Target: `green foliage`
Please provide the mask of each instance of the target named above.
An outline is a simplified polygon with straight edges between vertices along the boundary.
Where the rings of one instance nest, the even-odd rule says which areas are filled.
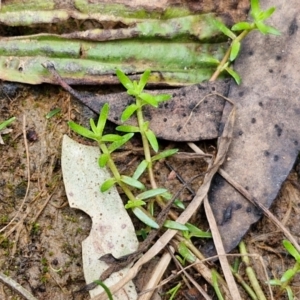
[[[212,279],[213,287],[219,300],[224,300],[224,298],[219,287],[218,280],[218,275],[216,271],[214,270],[212,270]]]
[[[183,224],[179,223],[175,221],[170,220],[166,220],[164,224],[164,227],[171,229],[182,231],[185,231],[189,229]]]
[[[48,113],[46,115],[46,119],[49,119],[60,113],[61,113],[61,109],[59,108],[55,108],[57,109],[52,110]]]
[[[97,280],[93,282],[95,282],[95,283],[103,288],[109,300],[113,300],[113,297],[111,292],[108,287],[104,284],[105,283],[99,280]]]
[[[181,283],[178,283],[178,284],[166,292],[167,295],[171,295],[170,296],[169,300],[177,299],[175,298],[181,286]]]
[[[296,261],[293,268],[286,270],[280,279],[273,279],[268,282],[271,285],[280,287],[281,290],[286,292],[289,300],[291,300],[295,299],[294,296],[293,292],[291,288],[290,284],[294,278],[297,273],[300,273],[300,254],[297,250],[292,244],[292,243],[287,240],[283,240],[283,245],[284,247],[288,252],[295,260]]]
[[[132,210],[136,217],[140,220],[145,224],[155,229],[158,229],[159,227],[159,225],[154,221],[152,217],[151,217],[146,213],[142,211],[140,207],[136,207],[132,209]]]
[[[229,37],[232,41],[229,49],[227,53],[229,58],[222,61],[213,76],[214,80],[221,72],[225,71],[231,75],[239,85],[241,81],[240,76],[231,68],[230,68],[229,64],[234,61],[237,57],[240,51],[241,45],[241,40],[253,30],[259,30],[263,35],[267,34],[280,35],[279,31],[273,27],[265,24],[264,21],[270,17],[274,13],[275,9],[273,6],[265,11],[261,10],[260,7],[259,0],[251,0],[251,7],[250,14],[253,20],[252,22],[241,22],[237,23],[230,29],[218,19],[214,20],[214,25],[225,35]],[[237,32],[241,32],[238,36],[233,31]]]
[[[194,263],[196,261],[196,257],[193,254],[188,248],[184,242],[183,241],[179,243],[178,250],[179,254],[184,258],[184,261],[182,262],[187,261],[191,263]]]
[[[204,238],[212,238],[212,237],[211,233],[203,231],[197,227],[189,223],[186,223],[185,226],[187,227],[187,231],[184,231],[183,234],[184,237],[189,240],[193,237]]]
[[[105,192],[109,190],[113,185],[118,184],[124,191],[128,198],[125,208],[132,209],[133,213],[143,222],[147,225],[153,228],[159,228],[158,224],[153,220],[152,211],[148,212],[143,207],[146,203],[144,200],[152,199],[166,193],[167,189],[158,188],[147,190],[139,178],[147,169],[150,174],[152,171],[152,162],[167,157],[176,153],[177,149],[168,150],[151,157],[150,150],[150,145],[155,152],[158,152],[159,147],[158,142],[154,133],[149,127],[149,122],[144,122],[142,108],[146,105],[150,105],[154,107],[158,107],[159,103],[170,99],[170,95],[163,94],[161,95],[153,95],[143,92],[144,88],[150,75],[150,71],[146,70],[142,75],[139,82],[130,80],[121,70],[117,70],[116,72],[119,79],[123,86],[127,89],[127,93],[136,98],[136,102],[126,107],[122,114],[121,121],[127,121],[133,114],[137,114],[138,126],[128,125],[124,124],[116,128],[121,132],[127,133],[123,136],[116,134],[103,134],[109,113],[109,104],[104,104],[99,114],[99,117],[96,123],[92,118],[90,121],[90,130],[72,121],[68,123],[70,128],[77,133],[84,137],[97,141],[102,153],[98,159],[98,164],[100,168],[108,166],[114,175],[101,184],[100,191]],[[145,156],[132,176],[121,175],[118,170],[110,154],[119,149],[131,139],[135,133],[141,133]],[[132,188],[146,191],[135,196],[131,192]]]
[[[17,118],[13,117],[9,119],[0,123],[0,131],[4,129],[12,123],[12,122]]]

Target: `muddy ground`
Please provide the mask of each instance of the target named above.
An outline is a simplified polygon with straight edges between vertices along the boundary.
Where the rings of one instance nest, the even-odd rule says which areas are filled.
[[[1,235],[0,240],[0,271],[12,278],[33,294],[38,299],[89,299],[89,293],[74,293],[85,284],[82,268],[81,243],[88,235],[91,225],[90,218],[81,211],[69,208],[63,184],[60,162],[62,135],[67,134],[78,141],[88,144],[93,144],[80,138],[70,131],[67,125],[68,119],[87,125],[90,117],[96,116],[58,87],[49,85],[33,86],[3,84],[1,88],[0,109],[0,121],[14,116],[18,119],[10,126],[12,132],[2,136],[5,144],[0,146],[0,212]],[[264,263],[268,276],[279,278],[285,270],[293,266],[294,261],[286,252],[282,246],[283,236],[268,219],[264,218],[254,226],[245,238],[249,253],[259,255]],[[299,168],[297,164],[287,180],[272,207],[272,211],[278,219],[282,221],[292,233],[298,235],[300,231],[300,187]],[[207,165],[201,160],[186,160],[171,158],[167,162],[186,180],[204,171]],[[119,152],[115,157],[119,167],[129,173],[136,165],[140,140],[134,139],[130,147]],[[164,163],[158,163],[155,168],[158,185],[167,187],[172,192],[176,191],[181,185]],[[179,282],[184,283],[176,299],[189,299],[189,288],[179,277],[159,290],[161,294]],[[0,299],[19,299],[12,289],[0,282]],[[252,263],[261,282],[265,282],[265,273],[259,259],[253,259]],[[208,228],[202,210],[193,218],[203,230]],[[199,144],[204,151],[214,153],[216,141],[210,141]],[[300,278],[298,274],[293,282],[293,290],[297,299],[300,298]],[[172,144],[161,140],[161,148],[178,147],[187,152],[185,144]],[[191,268],[190,273],[211,294],[215,294],[211,290]],[[50,118],[46,118],[47,113],[58,107],[62,112]],[[280,295],[279,290],[273,289],[275,299],[287,299],[285,294]],[[193,197],[187,190],[182,196],[183,200],[188,202]],[[201,179],[192,185],[195,192],[201,183]],[[165,277],[177,267],[172,265]],[[203,242],[199,240],[194,242],[199,248]],[[113,131],[113,124],[108,129]],[[94,92],[104,92],[100,89]],[[135,222],[137,230],[139,224]],[[166,295],[162,299],[169,299]],[[264,285],[267,295],[267,287]]]

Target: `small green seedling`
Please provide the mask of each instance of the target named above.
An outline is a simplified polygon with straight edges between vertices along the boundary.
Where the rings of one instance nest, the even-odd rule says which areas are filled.
[[[128,106],[122,114],[121,118],[123,122],[129,119],[135,112],[138,122],[138,126],[126,125],[117,126],[117,130],[127,133],[123,136],[116,134],[104,134],[104,132],[109,112],[109,104],[104,104],[101,110],[96,124],[92,118],[90,121],[90,130],[72,121],[68,123],[71,129],[77,133],[85,137],[96,141],[102,152],[98,160],[99,167],[103,167],[108,166],[114,176],[106,180],[100,187],[101,192],[107,192],[113,185],[117,184],[121,187],[128,198],[125,208],[131,209],[136,216],[147,225],[153,228],[158,228],[158,224],[153,220],[153,208],[148,211],[143,208],[149,199],[161,196],[168,195],[167,190],[162,188],[155,188],[147,190],[143,183],[139,179],[146,169],[152,183],[154,178],[152,163],[157,160],[173,155],[179,150],[172,149],[159,153],[151,158],[150,146],[157,153],[159,149],[158,142],[154,133],[149,127],[149,122],[144,121],[142,109],[145,105],[150,105],[156,107],[162,102],[170,99],[170,95],[163,94],[161,95],[152,95],[143,91],[151,72],[147,70],[143,73],[139,82],[130,80],[121,70],[117,70],[117,75],[120,81],[127,90],[128,94],[135,97],[135,103]],[[132,138],[135,133],[140,133],[142,139],[145,158],[138,166],[136,170],[132,176],[121,175],[118,170],[112,158],[111,154],[115,151],[120,148]],[[135,196],[131,190],[133,188],[143,191]],[[186,230],[185,226],[182,230]]]
[[[287,240],[283,240],[283,245],[290,255],[293,256],[296,262],[293,268],[286,271],[284,273],[280,279],[274,279],[267,282],[271,285],[275,286],[279,286],[282,291],[286,291],[289,300],[293,300],[295,299],[290,284],[294,278],[297,273],[300,273],[300,254],[292,244],[292,243]]]
[[[237,57],[239,53],[241,46],[241,40],[245,38],[251,31],[255,30],[259,30],[263,35],[267,34],[280,35],[279,31],[273,27],[265,24],[264,21],[272,15],[275,11],[275,7],[271,7],[265,11],[261,10],[260,7],[259,0],[251,0],[251,7],[250,14],[253,20],[252,22],[241,22],[237,23],[230,29],[223,23],[217,19],[214,20],[215,26],[224,34],[229,37],[232,41],[230,46],[223,59],[220,63],[216,71],[212,76],[211,81],[215,80],[221,72],[225,71],[229,73],[235,80],[239,85],[241,81],[240,76],[229,66]],[[233,32],[240,32],[238,36]]]
[[[13,130],[11,129],[7,129],[7,127],[17,118],[13,117],[9,119],[0,123],[0,144],[4,144],[4,142],[1,136],[1,134],[7,134],[11,132]]]
[[[169,300],[171,300],[175,299],[176,296],[181,286],[181,283],[178,283],[177,285],[170,289],[166,292],[166,295],[170,295],[170,296]]]

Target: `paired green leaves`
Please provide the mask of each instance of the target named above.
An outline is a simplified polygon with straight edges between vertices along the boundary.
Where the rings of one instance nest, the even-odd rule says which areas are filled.
[[[139,82],[137,84],[137,81],[131,81],[129,77],[124,74],[120,69],[117,69],[116,72],[118,78],[121,83],[126,89],[128,94],[134,96],[139,96],[142,92],[145,86],[146,85],[150,75],[150,70],[146,70],[142,75]]]
[[[250,31],[255,30],[259,30],[263,35],[267,34],[280,35],[280,32],[278,30],[271,26],[264,24],[264,21],[268,18],[274,13],[275,9],[276,8],[272,7],[264,11],[260,9],[259,0],[251,0],[251,9],[250,13],[253,19],[253,23],[245,22],[240,22],[232,26],[231,30],[223,23],[219,19],[214,20],[214,25],[225,35],[232,39],[229,52],[229,61],[225,62],[223,65],[219,64],[218,70],[220,73],[224,71],[228,72],[235,80],[239,85],[241,81],[240,76],[231,68],[229,66],[229,62],[233,62],[237,57],[240,51],[241,45],[241,41]],[[233,31],[237,32],[242,31],[238,37]]]
[[[170,99],[171,95],[154,95],[143,92],[150,75],[150,71],[146,70],[142,75],[139,82],[133,81],[120,70],[117,70],[117,75],[123,86],[127,89],[127,93],[135,97],[137,102],[126,107],[121,116],[122,121],[128,120],[133,114],[137,114],[139,126],[127,125],[118,126],[117,130],[127,133],[122,136],[115,134],[109,134],[103,135],[104,130],[109,113],[109,104],[104,104],[100,112],[97,125],[93,119],[90,120],[90,130],[72,121],[68,123],[71,129],[77,133],[87,138],[97,141],[102,152],[98,160],[98,165],[102,168],[108,165],[114,176],[104,181],[100,187],[100,192],[107,192],[114,184],[119,184],[122,188],[129,199],[124,208],[131,209],[136,216],[138,218],[148,226],[155,228],[159,228],[158,224],[154,221],[151,212],[147,212],[142,206],[146,204],[145,200],[166,194],[168,190],[160,188],[148,190],[141,193],[134,197],[129,187],[138,189],[145,190],[145,186],[139,179],[146,169],[150,167],[153,161],[170,156],[177,152],[177,149],[167,150],[151,158],[149,144],[156,153],[159,147],[157,139],[153,131],[149,127],[149,122],[144,122],[142,115],[142,107],[145,105],[150,105],[154,107],[158,107],[159,103]],[[121,147],[130,140],[137,131],[143,135],[143,147],[148,149],[149,154],[138,166],[132,177],[124,175],[120,175],[111,157],[111,153]],[[175,222],[168,225],[172,227],[178,227],[182,230],[188,230],[184,225]]]

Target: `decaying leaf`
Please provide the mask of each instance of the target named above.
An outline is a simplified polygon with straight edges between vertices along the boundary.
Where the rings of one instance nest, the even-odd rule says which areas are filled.
[[[108,41],[96,42],[72,40],[46,35],[40,36],[17,38],[4,38],[0,40],[0,80],[13,81],[32,84],[37,84],[45,82],[55,84],[46,69],[41,66],[50,60],[55,66],[60,75],[70,84],[117,84],[118,80],[115,74],[117,68],[130,75],[142,73],[146,68],[153,71],[148,83],[153,83],[173,86],[193,84],[209,79],[226,50],[226,43],[202,43],[194,41],[187,43],[175,40],[168,41],[161,38],[146,40],[130,39],[119,41]]]
[[[145,106],[144,111],[145,120],[149,121],[151,129],[155,132],[156,136],[167,140],[180,141],[197,141],[207,139],[212,139],[217,137],[224,104],[224,99],[218,95],[227,95],[229,89],[230,79],[224,81],[206,82],[199,84],[181,88],[182,89],[174,89],[153,91],[154,94],[163,93],[171,94],[172,98],[169,100],[160,104],[159,108],[154,108],[150,106]],[[45,65],[52,73],[58,83],[84,104],[98,114],[104,103],[109,103],[110,109],[109,120],[120,125],[124,124],[121,120],[121,115],[125,108],[132,103],[134,99],[126,93],[122,93],[96,96],[92,94],[79,92],[73,89],[64,82],[53,68],[53,65]],[[132,118],[128,123],[132,125],[136,125],[136,119]]]
[[[110,253],[115,257],[121,257],[137,250],[138,243],[132,223],[125,209],[122,201],[116,189],[112,188],[107,192],[101,194],[99,186],[102,182],[111,176],[105,169],[98,167],[97,160],[100,154],[98,148],[79,144],[65,135],[63,140],[62,153],[62,168],[65,188],[70,206],[82,210],[90,216],[92,220],[92,228],[89,237],[83,241],[82,245],[83,261],[83,266],[86,283],[90,283],[98,279],[103,272],[108,267],[105,262],[98,260],[102,255]],[[124,288],[114,295],[114,299],[137,299],[137,295],[133,283],[129,282]],[[126,268],[121,271],[113,274],[104,283],[111,284],[118,282],[122,277],[126,275]],[[98,287],[90,292],[91,296],[96,296],[103,289]]]
[[[13,81],[32,84],[46,83],[53,83],[41,65],[50,59],[62,77],[70,84],[110,84],[118,82],[115,73],[117,67],[130,75],[142,73],[146,69],[152,69],[149,83],[177,86],[195,84],[209,79],[223,55],[227,45],[226,41],[212,21],[222,12],[222,18],[229,22],[244,15],[248,4],[247,0],[237,2],[233,8],[229,0],[218,1],[218,5],[211,5],[210,1],[203,1],[200,6],[191,1],[176,0],[175,2],[170,0],[150,2],[145,0],[112,2],[104,0],[87,1],[81,0],[63,2],[34,0],[27,3],[16,0],[10,0],[3,3],[0,12],[0,23],[4,26],[24,26],[18,32],[23,32],[20,36],[1,37],[0,42],[0,80]],[[3,36],[7,35],[8,30],[0,28]],[[49,24],[56,24],[49,28]],[[23,15],[26,10],[26,19]]]
[[[269,208],[297,158],[300,147],[299,115],[300,111],[299,98],[299,77],[300,71],[299,44],[300,34],[299,30],[300,18],[300,9],[298,1],[294,0],[285,5],[279,0],[273,1],[267,0],[262,3],[267,7],[272,6],[278,7],[270,22],[281,32],[281,36],[263,36],[258,33],[254,33],[248,36],[242,46],[242,52],[235,65],[236,69],[243,79],[241,86],[232,86],[229,97],[237,102],[237,120],[234,132],[233,140],[224,169],[232,178],[240,184],[265,207]],[[210,195],[210,202],[227,252],[235,247],[251,225],[261,217],[262,213],[245,199],[221,177],[217,176],[214,181]],[[206,255],[212,255],[211,245],[206,246]]]
[[[47,1],[39,0],[26,1],[12,0],[7,0],[2,3],[0,14],[0,20],[2,24],[13,26],[26,26],[35,24],[56,23],[61,23],[71,18],[83,21],[90,20],[107,23],[116,22],[122,22],[126,25],[126,20],[132,24],[142,19],[166,19],[185,16],[189,14],[215,12],[222,15],[230,22],[236,22],[244,18],[249,5],[249,0],[206,0],[202,1],[184,0],[155,0],[151,1],[145,0],[137,0],[133,1],[129,0],[110,1],[106,0],[95,0],[91,1],[83,0],[77,0],[59,1],[51,0]],[[26,11],[26,18],[24,18],[24,11]]]

